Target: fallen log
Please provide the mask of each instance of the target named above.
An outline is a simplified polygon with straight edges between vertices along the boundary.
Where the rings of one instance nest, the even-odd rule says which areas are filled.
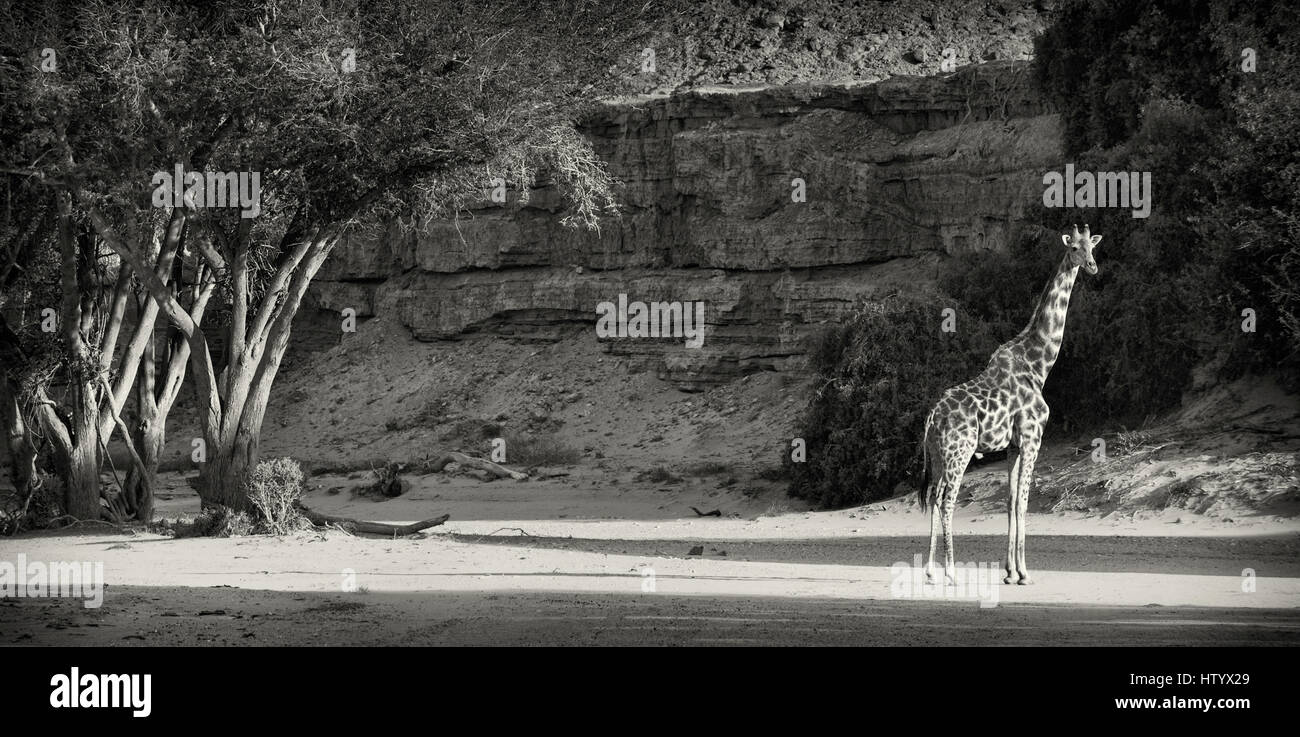
[[[527,474],[511,470],[492,462],[466,455],[461,452],[449,452],[429,461],[427,467],[430,471],[439,472],[447,465],[453,462],[459,463],[460,465],[484,471],[497,478],[510,478],[514,480],[524,480],[528,478]]]
[[[397,525],[359,520],[350,518],[327,515],[311,510],[300,502],[298,506],[305,517],[315,525],[321,526],[330,525],[337,525],[348,531],[389,536],[404,536],[413,534],[428,528],[443,525],[451,516],[446,514],[407,525]]]

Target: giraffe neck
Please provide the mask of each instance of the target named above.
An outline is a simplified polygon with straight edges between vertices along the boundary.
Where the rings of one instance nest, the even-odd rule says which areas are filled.
[[[1022,333],[1026,357],[1040,389],[1057,358],[1063,337],[1069,301],[1078,272],[1078,266],[1073,265],[1067,254],[1042,293],[1029,324]]]

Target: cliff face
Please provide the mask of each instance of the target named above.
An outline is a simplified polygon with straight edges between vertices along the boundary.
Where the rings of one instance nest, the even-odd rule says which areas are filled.
[[[702,88],[679,94],[610,101],[582,127],[624,188],[620,195],[623,215],[592,232],[561,226],[561,203],[552,189],[539,187],[523,202],[513,194],[504,205],[487,202],[466,217],[402,237],[394,230],[341,243],[313,286],[314,301],[323,310],[357,309],[358,314],[396,321],[421,340],[449,339],[470,331],[491,330],[523,339],[544,340],[566,326],[594,328],[597,304],[625,294],[633,301],[705,300],[706,338],[702,349],[685,348],[681,339],[609,340],[604,345],[609,352],[643,356],[662,376],[687,389],[756,370],[797,368],[805,338],[820,323],[839,318],[856,303],[902,289],[926,288],[938,255],[1002,247],[1015,236],[1024,206],[1041,196],[1041,173],[1060,161],[1056,118],[1038,101],[1021,62],[996,62],[937,77],[900,77],[871,84],[831,84],[757,88]],[[807,201],[792,201],[797,179],[803,180]]]

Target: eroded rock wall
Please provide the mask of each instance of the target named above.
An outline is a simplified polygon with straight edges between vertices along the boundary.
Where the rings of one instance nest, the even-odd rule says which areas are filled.
[[[451,339],[468,331],[493,330],[520,340],[545,340],[567,326],[595,326],[597,303],[616,300],[621,293],[642,301],[705,300],[706,344],[688,349],[680,339],[607,341],[607,351],[643,356],[666,378],[688,389],[755,370],[799,368],[806,335],[865,301],[899,290],[927,289],[942,255],[1004,247],[1016,234],[1025,206],[1041,196],[1041,173],[1059,163],[1057,120],[1034,93],[1023,62],[996,62],[937,77],[901,77],[870,84],[813,84],[759,88],[703,88],[677,94],[610,101],[581,127],[619,180],[622,215],[594,233],[561,225],[563,202],[545,186],[496,206],[487,201],[466,216],[404,237],[395,228],[340,244],[313,286],[314,301],[322,310],[356,309],[359,315],[397,321],[421,340]],[[806,202],[791,201],[796,177],[805,183]]]

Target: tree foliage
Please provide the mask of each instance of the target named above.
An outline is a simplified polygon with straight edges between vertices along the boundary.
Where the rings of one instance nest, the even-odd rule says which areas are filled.
[[[1038,44],[1035,65],[1040,87],[1061,111],[1065,151],[1078,170],[1151,172],[1152,216],[1134,219],[1126,208],[1060,210],[1032,207],[1025,219],[1064,230],[1073,222],[1086,223],[1107,239],[1098,248],[1099,277],[1081,276],[1072,301],[1062,353],[1044,390],[1058,428],[1103,428],[1137,422],[1175,407],[1189,389],[1251,373],[1276,375],[1294,388],[1300,359],[1300,255],[1294,232],[1300,216],[1300,36],[1294,33],[1300,13],[1292,3],[1109,1],[1067,4]],[[1016,322],[1029,312],[1040,284],[1024,274],[1025,267],[1049,257],[1029,238],[1011,245],[1010,252],[954,259],[941,277],[942,288],[981,319],[994,324]],[[1242,331],[1245,309],[1254,311],[1256,332]]]
[[[1300,253],[1294,233],[1300,218],[1300,36],[1300,8],[1290,2],[1108,0],[1095,3],[1070,2],[1040,41],[1035,62],[1040,85],[1062,112],[1065,149],[1081,169],[1152,172],[1153,215],[1137,220],[1121,209],[1082,211],[1068,215],[1107,235],[1099,260],[1104,273],[1071,309],[1071,321],[1079,317],[1100,328],[1069,336],[1048,390],[1052,406],[1079,424],[1141,417],[1173,407],[1197,379],[1222,380],[1248,373],[1275,373],[1293,385],[1300,356]],[[1242,332],[1245,309],[1255,312],[1256,332]],[[1041,221],[1066,225],[1060,213],[1038,212]],[[986,311],[987,301],[963,300],[977,312]]]
[[[635,44],[667,3],[550,2],[447,0],[238,0],[224,3],[94,0],[6,8],[0,21],[2,130],[5,144],[0,161],[6,175],[52,189],[71,200],[70,222],[93,248],[108,247],[148,297],[183,336],[172,355],[188,357],[208,454],[203,491],[207,500],[246,508],[245,478],[256,462],[262,415],[303,293],[335,244],[354,229],[396,218],[409,228],[455,212],[484,196],[497,177],[516,190],[550,182],[569,203],[569,221],[590,226],[614,210],[613,181],[572,122],[612,81],[615,59],[636,55]],[[257,217],[242,208],[158,202],[156,176],[179,168],[186,172],[259,176]],[[201,317],[213,295],[220,324],[203,326]],[[188,278],[194,294],[180,293],[171,277]]]

